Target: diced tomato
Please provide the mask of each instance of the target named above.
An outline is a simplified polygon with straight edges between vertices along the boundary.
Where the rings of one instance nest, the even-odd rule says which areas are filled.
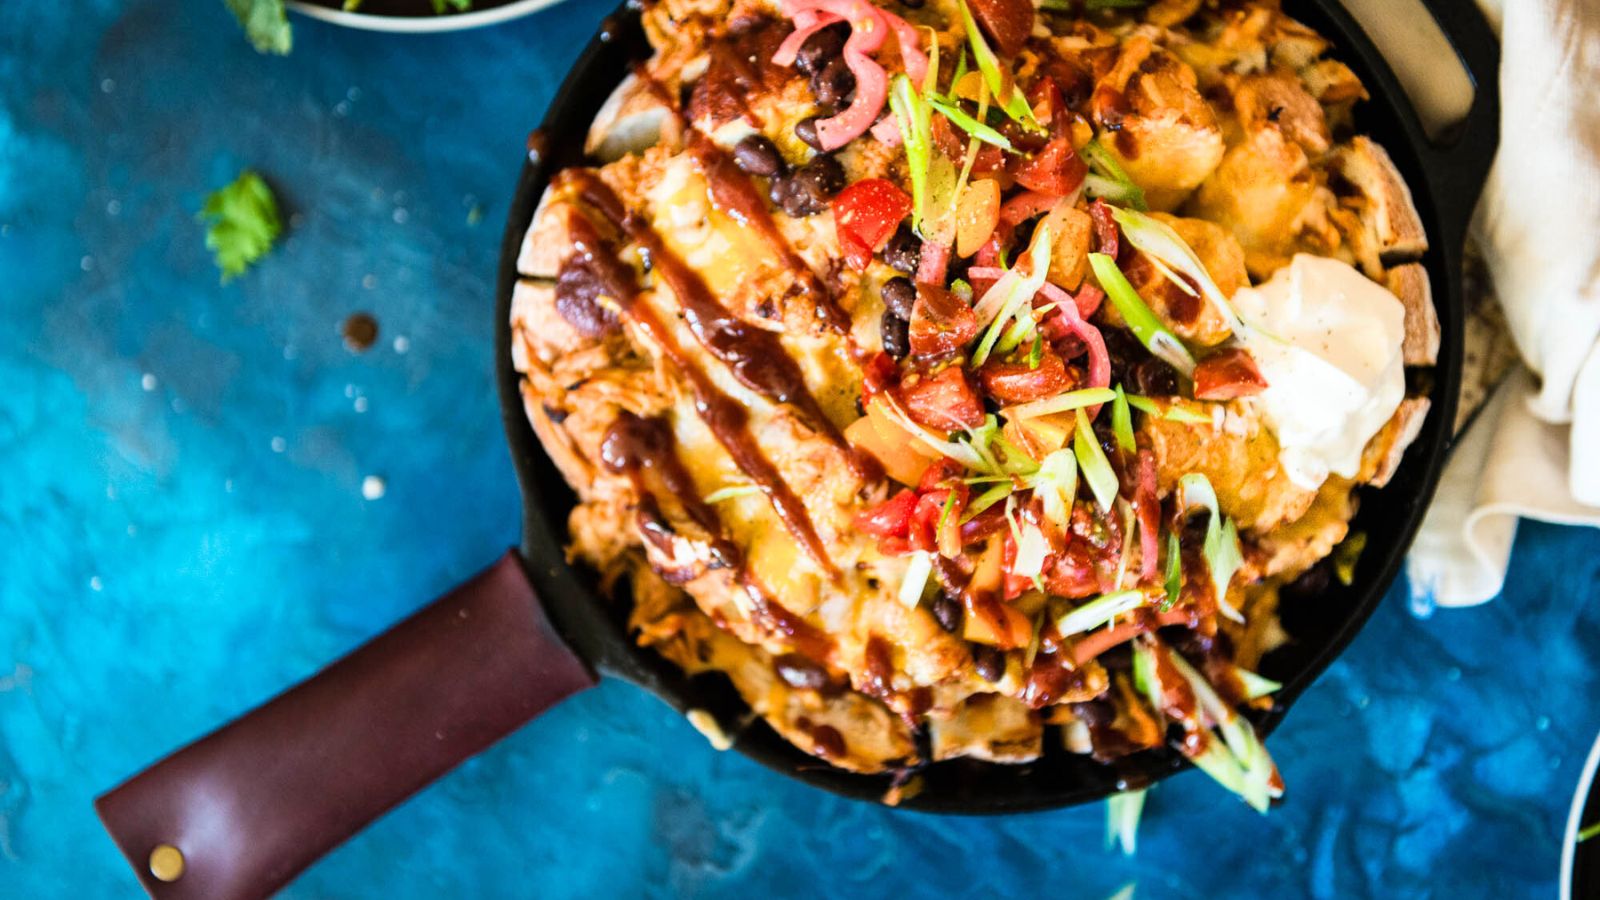
[[[1087,172],[1087,166],[1076,153],[1069,139],[1061,136],[1051,140],[1041,150],[1029,157],[1013,157],[1008,168],[1020,185],[1030,190],[1057,197],[1065,196],[1075,190],[1082,183]]]
[[[1099,592],[1100,586],[1093,562],[1097,551],[1081,538],[1074,536],[1067,544],[1064,552],[1054,559],[1054,565],[1044,570],[1044,578],[1047,591],[1053,595],[1069,598],[1087,597]]]
[[[868,400],[878,393],[892,388],[897,381],[898,369],[894,359],[886,353],[880,352],[871,358],[863,365],[864,387],[863,394]]]
[[[940,286],[931,284],[918,284],[909,331],[909,343],[912,353],[918,357],[933,358],[959,351],[974,339],[978,332],[978,323],[973,309],[958,295]]]
[[[1194,397],[1204,400],[1224,400],[1260,394],[1268,385],[1250,354],[1242,348],[1229,348],[1212,354],[1199,362],[1194,371]]]
[[[941,457],[927,468],[917,485],[918,493],[925,493],[950,487],[950,481],[959,479],[964,473],[962,466],[950,459]]]
[[[987,143],[981,143],[975,156],[972,171],[972,175],[976,176],[987,175],[1005,171],[1006,167],[1006,157],[1001,148]]]
[[[918,494],[909,490],[904,490],[879,504],[862,511],[854,517],[854,525],[858,530],[875,537],[906,537],[909,533],[912,516],[918,502]]]
[[[1007,531],[1003,538],[1003,545],[1002,568],[1004,573],[1003,584],[1003,597],[1007,600],[1015,599],[1030,588],[1033,584],[1032,579],[1014,574],[1014,570],[1017,546],[1013,535]],[[1048,567],[1048,558],[1046,562]]]
[[[933,115],[930,124],[930,135],[932,143],[943,155],[952,160],[960,160],[965,152],[967,141],[966,136],[960,132],[942,115]]]
[[[992,535],[1001,533],[1009,527],[1004,517],[1004,507],[1000,504],[995,504],[982,511],[961,525],[961,537],[964,544],[972,544]]]
[[[1060,197],[1037,191],[1025,190],[1006,201],[1001,207],[998,226],[1005,229],[1013,229],[1022,222],[1049,211]]]
[[[1032,31],[1035,18],[1034,4],[1029,0],[971,0],[969,6],[974,18],[980,27],[994,43],[994,49],[1002,56],[1013,56],[1021,51]]]
[[[1101,199],[1097,198],[1088,207],[1094,226],[1096,250],[1115,259],[1119,254],[1120,247],[1117,226],[1109,208]]]
[[[1009,405],[1028,402],[1057,394],[1070,388],[1074,381],[1062,360],[1053,350],[1046,346],[1042,351],[1038,366],[1032,367],[1025,358],[1019,361],[990,360],[979,370],[979,379],[986,393],[1002,404]]]
[[[873,255],[895,231],[898,225],[912,210],[912,198],[892,182],[881,178],[859,180],[848,186],[834,198],[832,207],[837,235],[847,263],[857,270],[864,270],[871,261]]]
[[[1056,116],[1065,111],[1065,104],[1060,90],[1054,79],[1047,75],[1037,79],[1027,92],[1026,97],[1036,120],[1055,131],[1059,131],[1056,127]]]
[[[949,366],[933,376],[902,383],[899,390],[901,401],[912,419],[928,428],[945,433],[978,426],[984,421],[984,409],[976,391],[962,368],[958,366]]]

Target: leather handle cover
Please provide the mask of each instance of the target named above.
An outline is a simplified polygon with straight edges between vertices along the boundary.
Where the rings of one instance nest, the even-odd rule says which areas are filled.
[[[509,552],[490,568],[294,688],[142,772],[96,801],[100,818],[150,894],[159,899],[243,900],[268,896],[338,844],[423,787],[569,695],[595,684],[596,674],[555,634],[515,554]],[[167,882],[153,875],[153,868],[170,878],[174,873],[172,850],[161,850],[163,864],[152,865],[152,853],[164,845],[181,852],[180,876]]]

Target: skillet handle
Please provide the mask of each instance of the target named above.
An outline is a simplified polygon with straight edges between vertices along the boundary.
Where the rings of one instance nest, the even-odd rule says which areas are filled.
[[[304,682],[143,772],[95,801],[101,819],[146,889],[158,900],[244,900],[269,896],[338,844],[423,787],[569,695],[594,685],[597,676],[563,643],[549,623],[514,551],[485,571]]]
[[[1462,121],[1438,142],[1430,140],[1418,130],[1412,140],[1422,156],[1423,171],[1441,218],[1453,232],[1442,236],[1451,259],[1456,256],[1498,148],[1500,125],[1499,79],[1500,45],[1487,20],[1472,0],[1420,0],[1456,52],[1474,87],[1474,101]]]

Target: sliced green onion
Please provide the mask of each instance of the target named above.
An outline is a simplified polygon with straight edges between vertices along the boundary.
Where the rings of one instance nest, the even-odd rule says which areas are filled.
[[[1085,177],[1085,189],[1088,195],[1116,203],[1121,203],[1142,211],[1148,209],[1143,191],[1131,178],[1112,154],[1097,140],[1092,140],[1078,152],[1092,169]]]
[[[1276,768],[1249,722],[1224,703],[1209,684],[1178,654],[1141,635],[1133,647],[1133,670],[1135,685],[1155,710],[1164,712],[1162,697],[1165,687],[1160,683],[1155,653],[1165,653],[1176,671],[1187,683],[1197,700],[1202,714],[1216,725],[1223,740],[1208,739],[1201,752],[1188,756],[1193,763],[1215,781],[1265,814],[1273,797],[1282,795],[1276,784]],[[1188,722],[1185,727],[1200,727],[1200,722]]]
[[[982,36],[965,0],[960,0],[960,8],[970,47],[976,64],[991,92],[1007,116],[1030,130],[1039,131],[1043,130],[1034,117],[1023,93],[1012,84],[1007,95],[1007,81],[1001,69],[1001,63]]]
[[[1111,213],[1130,243],[1157,264],[1157,268],[1166,278],[1193,296],[1194,288],[1174,271],[1181,273],[1198,285],[1201,293],[1233,331],[1243,333],[1247,328],[1213,279],[1196,253],[1170,225],[1142,212],[1112,207]]]
[[[1049,225],[1042,224],[1036,228],[1027,252],[1030,269],[1026,276],[1021,275],[1016,268],[1010,269],[983,296],[974,310],[981,324],[987,324],[988,328],[971,359],[971,366],[976,369],[986,361],[1013,318],[1024,315],[1032,325],[1031,300],[1043,285],[1048,273],[1051,254]],[[991,295],[998,298],[991,303]]]
[[[1192,375],[1195,365],[1194,359],[1178,337],[1159,320],[1128,281],[1111,257],[1103,253],[1089,253],[1088,257],[1095,276],[1111,301],[1135,335],[1150,352],[1170,364],[1186,377]]]
[[[932,555],[926,551],[918,550],[912,552],[899,592],[899,600],[908,608],[915,608],[920,602],[932,570]]]
[[[1367,542],[1366,532],[1357,531],[1351,533],[1335,547],[1332,553],[1334,572],[1340,583],[1348,587],[1353,583],[1355,568]]]
[[[1243,564],[1242,551],[1235,521],[1228,517],[1214,542],[1209,528],[1203,551],[1212,575],[1217,590],[1219,609],[1227,616],[1240,623],[1244,623],[1244,616],[1230,604],[1227,598],[1227,589],[1234,575]]]
[[[1147,792],[1147,788],[1116,793],[1107,799],[1107,846],[1119,845],[1124,856],[1133,856],[1136,851],[1138,826]]]
[[[727,485],[708,494],[702,499],[705,504],[716,504],[735,498],[754,495],[762,493],[762,489],[756,484],[748,484]]]
[[[998,474],[1000,468],[989,446],[998,435],[1000,428],[997,417],[993,414],[988,414],[981,425],[966,430],[965,436],[957,440],[970,447],[983,463],[981,471]]]
[[[1134,537],[1135,515],[1131,505],[1119,496],[1114,503],[1121,517],[1122,532],[1123,536],[1117,564],[1112,581],[1113,586],[1120,588],[1127,571],[1127,563],[1130,555]]]
[[[1172,403],[1164,408],[1155,400],[1140,395],[1128,394],[1127,399],[1130,406],[1148,414],[1162,417],[1167,420],[1190,424],[1211,424],[1213,420],[1211,416],[1192,410],[1177,402]]]
[[[1595,837],[1600,834],[1600,822],[1597,822],[1583,828],[1577,833],[1576,842],[1580,843],[1585,842]]]
[[[1042,362],[1043,342],[1042,335],[1035,333],[1028,357],[1028,365],[1031,370],[1036,370]]]
[[[881,402],[884,415],[898,427],[915,439],[936,452],[970,469],[993,474],[992,460],[987,460],[969,444],[962,442],[954,442],[942,439],[913,421],[905,411],[886,392],[876,397],[873,402]]]
[[[891,109],[896,118],[905,150],[913,198],[912,226],[919,229],[926,210],[929,170],[932,153],[931,124],[929,109],[907,76],[903,73],[895,75],[889,98]]]
[[[1047,521],[1063,532],[1069,527],[1072,508],[1076,496],[1078,479],[1078,467],[1071,451],[1063,448],[1050,453],[1039,464],[1037,471],[1029,481],[1029,485],[1041,501],[1043,515]]]
[[[1223,743],[1211,738],[1203,751],[1188,758],[1203,772],[1225,789],[1239,797],[1259,812],[1266,813],[1270,802],[1263,792],[1250,789],[1245,769]]]
[[[977,496],[967,507],[961,520],[961,524],[965,524],[996,503],[1009,497],[1016,487],[1007,477],[1003,483],[996,484]]]
[[[1040,580],[1044,562],[1051,552],[1050,544],[1036,524],[1028,522],[1021,529],[1021,536],[1017,541],[1013,565],[1013,574],[1031,579],[1042,590]]]
[[[1057,630],[1065,637],[1093,630],[1112,621],[1117,617],[1142,606],[1146,597],[1140,590],[1123,590],[1100,596],[1060,616],[1056,621]]]
[[[1003,459],[997,460],[1002,472],[1015,476],[1026,478],[1035,474],[1040,467],[1027,453],[1010,442],[1002,432],[993,437],[992,445],[1002,451]]]
[[[943,114],[955,126],[974,138],[1007,151],[1015,149],[1008,138],[990,126],[977,120],[953,104],[930,98],[926,101],[932,109]]]
[[[1282,684],[1236,665],[1234,671],[1244,688],[1246,699],[1253,700],[1274,693],[1282,688]]]
[[[937,34],[931,26],[920,26],[916,30],[925,37],[926,43],[929,48],[928,59],[928,64],[921,89],[922,94],[929,97],[937,96],[937,82],[940,58],[940,49]]]
[[[1171,663],[1190,685],[1202,710],[1216,725],[1233,757],[1242,768],[1244,773],[1242,797],[1258,811],[1265,813],[1271,797],[1281,795],[1281,790],[1275,786],[1276,767],[1250,722],[1223,701],[1209,682],[1178,653],[1167,650]]]
[[[1128,403],[1128,397],[1119,383],[1115,388],[1115,397],[1113,401],[1111,418],[1114,434],[1119,447],[1125,454],[1134,454],[1137,448],[1132,426],[1131,412]]]
[[[1154,652],[1149,645],[1148,639],[1141,635],[1132,642],[1132,672],[1135,689],[1142,695],[1158,715],[1164,715],[1164,705],[1161,700],[1159,680],[1156,671]]]
[[[1007,418],[1014,421],[1076,410],[1091,406],[1104,404],[1113,401],[1116,395],[1114,391],[1108,388],[1081,388],[1038,400],[1026,402],[1003,410]]]
[[[1074,454],[1093,495],[1103,511],[1110,512],[1118,491],[1118,481],[1082,409],[1077,409],[1076,414],[1076,426],[1074,436]]]
[[[1210,513],[1202,552],[1210,570],[1214,589],[1220,611],[1234,621],[1243,622],[1245,618],[1227,601],[1227,589],[1235,572],[1243,562],[1235,525],[1230,518],[1224,521],[1215,491],[1208,478],[1200,472],[1185,474],[1179,481],[1180,507],[1184,515],[1201,507]]]
[[[1168,532],[1166,544],[1167,560],[1165,574],[1165,584],[1166,598],[1160,609],[1164,612],[1170,610],[1180,598],[1182,582],[1181,550],[1178,535],[1174,532]]]
[[[955,490],[950,490],[947,494],[947,498],[942,508],[940,516],[937,521],[935,529],[936,533],[943,533],[954,509],[957,496]]]

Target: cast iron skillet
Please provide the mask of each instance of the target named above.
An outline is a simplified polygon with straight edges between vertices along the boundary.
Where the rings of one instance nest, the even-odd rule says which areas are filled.
[[[160,897],[255,897],[272,892],[341,841],[449,769],[605,673],[654,692],[677,710],[703,709],[717,718],[740,752],[783,774],[840,795],[876,801],[889,786],[888,776],[861,776],[824,766],[751,717],[723,676],[686,677],[675,666],[636,646],[626,631],[627,599],[599,595],[591,574],[565,564],[565,522],[574,499],[527,425],[510,352],[509,307],[518,249],[549,176],[580,162],[583,138],[596,111],[633,62],[649,54],[636,10],[624,7],[604,22],[551,105],[521,174],[504,239],[496,309],[498,377],[505,425],[524,496],[523,546],[471,581],[292,690],[150,768],[96,801],[103,821],[147,888]],[[1466,224],[1493,153],[1498,119],[1494,82],[1499,49],[1472,4],[1426,0],[1476,83],[1476,102],[1447,148],[1429,144],[1393,73],[1337,0],[1288,0],[1288,11],[1334,42],[1334,55],[1355,69],[1374,97],[1358,108],[1358,128],[1385,145],[1410,185],[1432,243],[1426,258],[1443,336],[1438,366],[1409,376],[1427,380],[1434,407],[1389,487],[1365,493],[1354,526],[1370,536],[1353,585],[1334,584],[1312,602],[1286,604],[1281,616],[1292,641],[1263,660],[1262,673],[1283,683],[1275,709],[1252,717],[1267,732],[1366,621],[1395,575],[1434,489],[1449,441],[1460,379],[1463,312],[1459,259]],[[1020,767],[959,760],[927,766],[922,791],[901,804],[907,808],[948,813],[1009,813],[1079,803],[1168,776],[1185,765],[1171,750],[1141,752],[1112,768],[1051,748],[1042,759]]]

